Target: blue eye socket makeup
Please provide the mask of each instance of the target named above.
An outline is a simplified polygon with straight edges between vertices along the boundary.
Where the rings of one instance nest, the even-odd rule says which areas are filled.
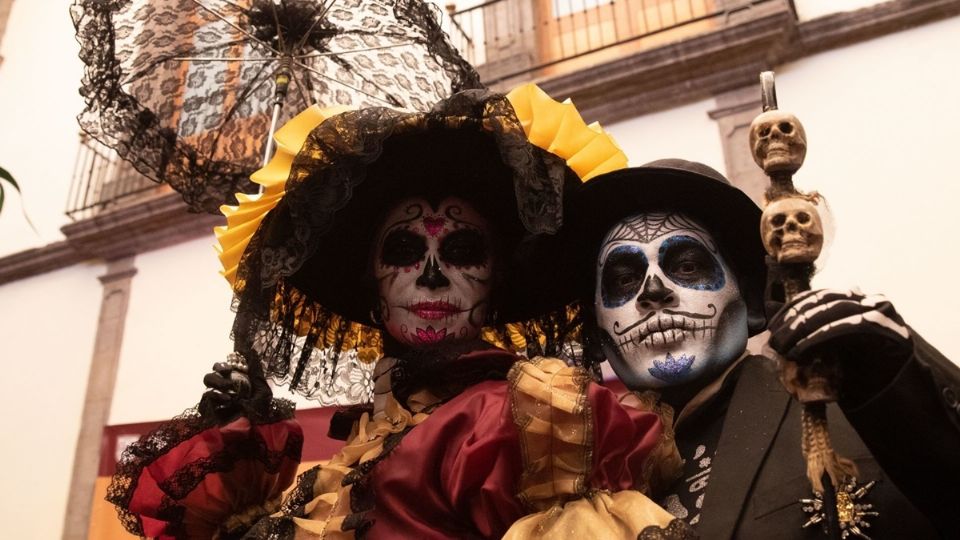
[[[661,245],[658,251],[658,255],[660,266],[668,278],[681,287],[698,290],[715,291],[725,287],[725,275],[722,267],[717,259],[699,240],[687,235],[679,235],[667,239]]]
[[[623,245],[615,248],[608,255],[602,267],[601,280],[601,300],[604,308],[613,308],[621,306],[636,296],[642,286],[649,265],[645,255],[639,246]]]

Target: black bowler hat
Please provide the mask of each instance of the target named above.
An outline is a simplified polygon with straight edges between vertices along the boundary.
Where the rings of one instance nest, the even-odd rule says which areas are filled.
[[[568,240],[584,257],[586,264],[580,266],[574,279],[582,296],[592,297],[595,263],[601,241],[612,226],[624,218],[643,212],[666,211],[682,213],[702,224],[717,241],[725,260],[737,276],[742,295],[748,306],[751,336],[764,330],[764,293],[767,272],[760,230],[761,209],[742,191],[734,186],[720,173],[705,164],[678,159],[662,159],[638,167],[622,169],[595,177],[581,185],[568,208]]]

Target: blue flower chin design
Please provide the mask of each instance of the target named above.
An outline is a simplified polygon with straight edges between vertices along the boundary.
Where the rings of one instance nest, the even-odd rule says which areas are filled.
[[[695,360],[695,355],[680,354],[679,358],[675,358],[668,352],[665,360],[654,360],[654,367],[648,369],[649,373],[654,377],[665,382],[672,383],[681,381],[687,373],[689,373]]]

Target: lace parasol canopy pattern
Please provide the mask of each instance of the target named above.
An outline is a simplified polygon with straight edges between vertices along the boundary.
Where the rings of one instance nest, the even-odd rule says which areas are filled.
[[[114,149],[141,173],[180,192],[193,211],[217,213],[220,204],[236,204],[235,193],[256,191],[248,176],[261,165],[275,104],[283,105],[276,122],[281,125],[309,106],[389,107],[409,111],[427,111],[436,102],[456,92],[481,86],[476,72],[449,43],[439,24],[436,7],[420,0],[77,0],[70,9],[86,70],[80,90],[87,105],[78,118],[83,131]]]

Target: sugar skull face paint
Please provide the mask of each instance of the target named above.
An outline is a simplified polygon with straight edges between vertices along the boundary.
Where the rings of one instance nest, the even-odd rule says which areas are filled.
[[[648,213],[629,217],[616,224],[603,239],[598,257],[595,309],[605,354],[618,376],[631,389],[661,388],[684,384],[721,369],[742,353],[748,337],[747,311],[735,278],[722,258],[713,237],[700,225],[682,214]]]
[[[435,209],[425,199],[413,198],[403,200],[391,210],[377,236],[374,273],[378,283],[380,315],[388,333],[402,343],[418,347],[434,346],[448,340],[474,338],[479,335],[488,310],[494,261],[490,244],[489,227],[485,219],[468,203],[456,197],[444,199]]]

